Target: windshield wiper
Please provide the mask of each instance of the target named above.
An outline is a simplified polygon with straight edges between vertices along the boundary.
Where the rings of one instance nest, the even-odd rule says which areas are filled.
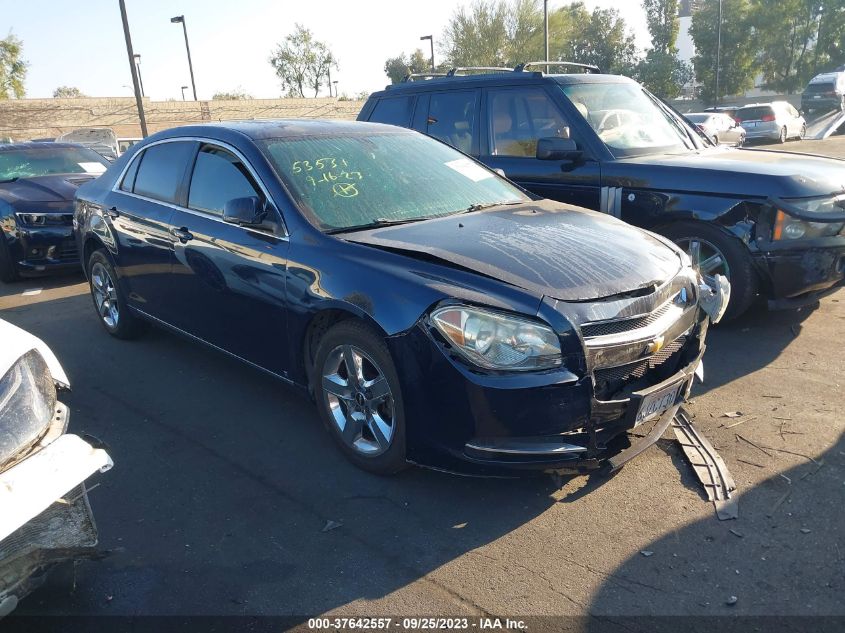
[[[369,223],[331,229],[324,232],[328,234],[333,234],[358,231],[373,228],[378,228],[406,224],[428,220],[433,218],[430,216],[424,216],[415,218],[397,219],[393,220],[385,218],[377,218]]]
[[[463,210],[458,212],[459,214],[466,213],[470,213],[498,206],[507,206],[512,205],[521,204],[525,201],[499,201],[497,202],[473,204]]]

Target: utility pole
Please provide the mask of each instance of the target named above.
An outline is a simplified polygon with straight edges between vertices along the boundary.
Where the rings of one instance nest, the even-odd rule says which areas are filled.
[[[430,40],[431,54],[430,61],[432,74],[435,70],[434,50],[433,43],[433,35],[427,35],[425,36],[421,36],[420,39],[421,41],[426,40]]]
[[[328,80],[329,96],[332,97],[332,87],[331,72],[330,67],[331,69],[331,65],[330,62],[327,68]]]
[[[125,0],[119,0],[119,4],[124,32],[127,51],[132,77],[134,90],[140,123],[142,137],[146,138],[148,134],[142,96],[139,85],[139,79],[135,62],[128,22],[125,4]]]
[[[171,23],[181,23],[183,27],[184,36],[188,61],[194,100],[198,100],[197,96],[190,52],[187,33],[185,16],[183,15],[171,17]]]
[[[549,35],[548,12],[548,0],[544,0],[544,61],[549,61]],[[548,64],[545,68],[545,71],[548,75],[549,69]]]
[[[716,65],[715,74],[715,106],[718,106],[720,101],[720,58],[721,40],[722,18],[722,0],[719,0],[718,9],[717,43]]]

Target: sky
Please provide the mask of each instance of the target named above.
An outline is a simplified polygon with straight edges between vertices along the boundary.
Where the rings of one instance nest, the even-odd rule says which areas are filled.
[[[418,37],[434,33],[437,62],[437,40],[460,0],[426,0],[414,3],[396,0],[125,0],[134,50],[141,55],[141,74],[146,96],[154,100],[182,99],[181,86],[191,85],[181,24],[171,24],[170,17],[185,14],[198,97],[209,100],[215,92],[242,89],[256,98],[277,98],[283,92],[268,59],[278,43],[299,23],[312,30],[316,38],[328,43],[339,60],[339,70],[331,73],[342,95],[380,90],[388,81],[382,69],[386,58],[429,45]],[[0,0],[0,38],[10,31],[24,42],[24,58],[30,63],[26,82],[27,98],[51,97],[56,86],[75,86],[90,97],[132,96],[131,77],[117,0]],[[639,0],[586,0],[588,7],[617,7],[642,48],[647,47],[649,39]],[[550,9],[566,3],[550,0]]]

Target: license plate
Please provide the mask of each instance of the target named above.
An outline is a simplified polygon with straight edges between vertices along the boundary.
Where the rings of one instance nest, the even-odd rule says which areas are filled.
[[[683,381],[645,396],[642,400],[635,419],[635,425],[657,416],[663,413],[674,405],[678,396],[679,392],[683,386]]]

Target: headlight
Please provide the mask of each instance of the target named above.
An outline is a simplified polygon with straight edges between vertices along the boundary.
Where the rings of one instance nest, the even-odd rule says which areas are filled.
[[[529,320],[470,307],[444,307],[434,311],[430,319],[437,329],[465,359],[478,366],[486,369],[524,371],[553,368],[562,365],[562,356],[558,337],[551,327]]]
[[[70,214],[60,213],[48,213],[34,212],[32,213],[16,213],[17,219],[20,224],[27,226],[64,225],[68,223],[66,217]]]
[[[780,210],[777,210],[773,227],[773,240],[782,240],[807,239],[834,236],[840,233],[845,227],[845,223],[837,222],[830,223],[824,222],[812,222],[795,218]],[[829,197],[798,201],[790,200],[790,204],[812,213],[841,212],[842,208],[842,198]]]
[[[48,427],[54,415],[56,403],[56,391],[50,371],[41,355],[33,350],[21,357],[0,380],[0,471],[5,463],[22,451],[28,448],[40,438]]]

